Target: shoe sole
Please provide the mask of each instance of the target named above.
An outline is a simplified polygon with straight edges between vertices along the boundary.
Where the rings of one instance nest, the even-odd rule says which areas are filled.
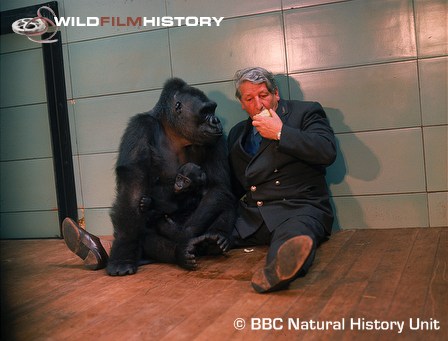
[[[269,264],[255,273],[252,279],[252,285],[255,291],[262,293],[270,292],[282,289],[288,285],[295,277],[307,259],[311,252],[313,244],[312,239],[308,236],[298,236],[288,240],[280,246],[275,259]]]
[[[81,236],[80,229],[74,221],[69,218],[63,220],[62,229],[64,240],[68,248],[79,257],[83,260],[84,266],[88,269],[93,270],[97,270],[101,268],[100,263],[100,256],[91,250],[88,246],[84,244]],[[97,242],[101,244],[98,238],[94,236],[89,236],[93,239],[98,239]]]

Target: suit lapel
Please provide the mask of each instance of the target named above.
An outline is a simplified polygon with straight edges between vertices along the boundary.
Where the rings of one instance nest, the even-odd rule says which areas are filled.
[[[246,123],[244,128],[238,137],[233,147],[234,153],[235,151],[238,155],[240,159],[241,158],[247,161],[250,160],[251,157],[245,150],[243,142],[245,137],[248,133],[252,126],[251,121],[249,118],[246,122]]]

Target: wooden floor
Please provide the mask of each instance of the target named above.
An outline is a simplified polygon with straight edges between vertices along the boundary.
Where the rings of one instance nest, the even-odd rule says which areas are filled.
[[[191,273],[172,265],[154,264],[140,267],[136,276],[110,277],[103,271],[86,271],[77,257],[70,253],[62,240],[35,240],[1,241],[2,340],[127,340],[314,340],[448,340],[448,228],[432,229],[361,230],[343,231],[337,233],[319,249],[314,265],[308,275],[293,282],[289,291],[260,295],[251,290],[250,279],[255,269],[263,264],[266,248],[257,248],[250,253],[234,249],[225,256],[200,259],[200,268]],[[236,319],[245,319],[245,329],[237,330],[234,325],[240,326],[243,320]],[[395,321],[403,324],[401,334]]]

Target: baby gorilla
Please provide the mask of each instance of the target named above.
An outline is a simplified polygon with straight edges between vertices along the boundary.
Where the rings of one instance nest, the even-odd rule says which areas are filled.
[[[157,232],[171,240],[178,241],[184,241],[197,235],[192,228],[181,228],[190,215],[197,207],[202,198],[206,192],[207,175],[199,165],[190,162],[179,167],[178,172],[176,176],[174,185],[166,200],[155,200],[145,196],[142,197],[140,203],[140,210],[146,213],[149,221],[160,221],[157,225]]]

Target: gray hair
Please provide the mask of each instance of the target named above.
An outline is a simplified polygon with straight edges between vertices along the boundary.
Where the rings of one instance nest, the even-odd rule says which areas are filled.
[[[235,96],[239,99],[241,99],[241,94],[239,90],[240,85],[245,81],[248,81],[252,83],[257,84],[265,83],[267,88],[270,93],[274,93],[278,88],[273,74],[267,70],[263,68],[259,67],[249,67],[237,71],[235,74],[234,79],[236,91]]]

